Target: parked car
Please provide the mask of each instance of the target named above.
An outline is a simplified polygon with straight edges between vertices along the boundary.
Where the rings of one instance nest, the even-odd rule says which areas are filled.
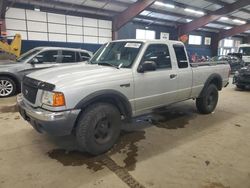
[[[216,56],[211,59],[211,61],[218,61],[216,62],[221,61],[228,62],[230,66],[231,70],[231,73],[235,73],[235,71],[237,71],[245,65],[244,61],[242,60],[242,56],[238,53],[229,53],[228,55],[224,55]]]
[[[242,55],[242,59],[245,63],[246,65],[250,64],[250,44],[243,44],[239,45],[238,53],[241,53]]]
[[[19,57],[16,62],[4,61],[0,62],[0,97],[8,97],[13,95],[20,91],[21,81],[23,76],[37,70],[54,67],[54,66],[58,66],[72,64],[85,61],[89,59],[92,55],[92,53],[88,51],[80,49],[67,48],[53,47],[39,47],[31,50]]]
[[[238,71],[236,71],[233,79],[233,84],[235,84],[237,88],[242,89],[250,89],[250,63],[249,65],[242,68]]]
[[[36,72],[25,77],[23,83],[22,92],[17,98],[20,114],[26,120],[38,131],[60,136],[73,133],[76,137],[79,144],[83,149],[92,154],[96,155],[105,152],[113,146],[119,136],[122,122],[129,122],[136,117],[150,112],[155,109],[174,103],[190,99],[196,99],[196,106],[201,113],[206,114],[213,112],[216,107],[218,99],[218,91],[228,84],[230,68],[227,63],[219,63],[215,62],[190,64],[187,55],[186,50],[182,42],[176,41],[150,40],[120,40],[108,43],[102,46],[95,54],[87,64],[49,69]]]
[[[242,58],[242,54],[240,53],[229,53],[228,56],[228,62],[231,68],[231,73],[233,74],[237,71],[239,70],[246,65]]]

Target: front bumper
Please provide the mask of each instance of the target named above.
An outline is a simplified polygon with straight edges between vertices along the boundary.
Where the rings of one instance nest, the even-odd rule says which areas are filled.
[[[80,112],[80,110],[73,110],[58,112],[53,112],[49,111],[39,108],[34,108],[27,104],[25,102],[21,93],[17,97],[17,101],[19,112],[23,118],[31,124],[37,131],[41,133],[46,132],[49,134],[56,136],[63,136],[71,134],[73,128],[75,124],[77,117]]]

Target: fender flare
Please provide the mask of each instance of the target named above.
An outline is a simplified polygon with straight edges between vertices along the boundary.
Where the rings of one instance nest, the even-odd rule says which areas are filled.
[[[122,115],[124,115],[125,119],[130,119],[132,116],[132,108],[130,103],[128,99],[125,95],[118,91],[114,90],[100,90],[102,91],[98,91],[91,94],[86,97],[85,97],[79,102],[77,104],[74,108],[75,109],[83,109],[92,104],[96,102],[110,102],[118,108]]]
[[[223,83],[222,78],[219,74],[215,73],[211,75],[210,75],[206,81],[202,90],[199,96],[200,97],[202,97],[207,87],[212,83],[214,83],[218,89],[219,90],[221,90],[223,86]]]

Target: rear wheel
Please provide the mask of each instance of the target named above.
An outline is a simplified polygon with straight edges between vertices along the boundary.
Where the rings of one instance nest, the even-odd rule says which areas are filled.
[[[81,148],[91,154],[96,155],[103,153],[107,151],[114,145],[118,138],[120,134],[121,121],[121,117],[120,113],[116,107],[110,104],[104,103],[98,103],[88,107],[86,111],[82,113],[77,124],[76,131],[76,135],[77,141]]]
[[[0,95],[1,99],[3,97],[9,97],[15,94],[16,92],[16,85],[14,81],[10,78],[3,76],[1,76],[0,79]]]
[[[217,105],[218,101],[218,91],[217,87],[214,84],[210,84],[204,91],[204,93],[202,97],[196,99],[196,105],[199,112],[203,114],[208,114],[213,112]]]

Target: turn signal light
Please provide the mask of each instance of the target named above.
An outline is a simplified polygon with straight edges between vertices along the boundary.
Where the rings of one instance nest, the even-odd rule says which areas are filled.
[[[57,92],[53,93],[53,105],[54,107],[65,106],[65,101],[64,94],[62,93]]]

